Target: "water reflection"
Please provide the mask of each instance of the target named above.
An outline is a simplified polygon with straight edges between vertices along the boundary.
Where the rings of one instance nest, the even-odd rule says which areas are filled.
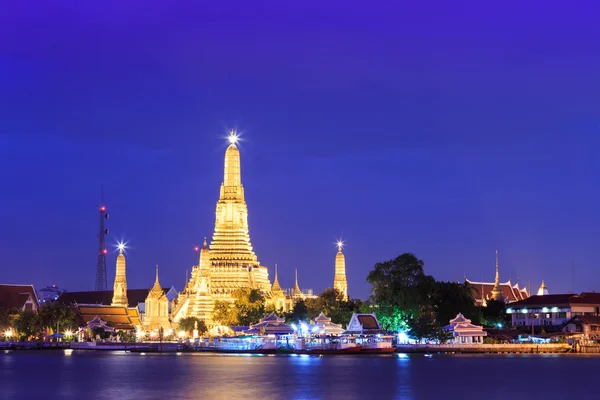
[[[387,356],[251,356],[196,354],[141,354],[92,352],[36,351],[16,351],[9,354],[0,353],[0,399],[40,398],[49,399],[171,399],[283,399],[320,399],[341,398],[345,400],[386,398],[413,399],[446,397],[450,387],[467,372],[469,393],[485,393],[487,398],[513,397],[574,398],[578,395],[595,395],[595,372],[599,357],[547,355],[435,355],[428,357],[421,355],[394,354]],[[564,378],[564,371],[579,378],[577,387],[566,385],[552,385],[547,388],[528,384],[532,381],[559,381]],[[500,379],[508,373],[512,376],[527,376],[528,380]],[[33,376],[36,384],[31,384]]]

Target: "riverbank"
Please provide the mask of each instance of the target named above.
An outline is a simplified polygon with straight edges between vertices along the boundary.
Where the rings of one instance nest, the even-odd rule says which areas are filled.
[[[197,347],[175,342],[165,342],[161,343],[151,342],[126,343],[106,342],[55,342],[51,343],[31,342],[0,342],[0,349],[7,350],[32,350],[67,349],[93,351],[127,351],[137,353],[170,353],[185,352],[220,353],[257,354],[289,354],[293,351],[289,349],[276,349],[244,348],[236,349],[207,346]],[[587,346],[575,349],[567,344],[467,344],[463,345],[449,344],[398,344],[395,349],[396,353],[434,354],[438,353],[451,354],[541,354],[587,353],[600,353],[600,347],[596,346],[592,347]],[[366,352],[356,352],[351,355],[374,354]],[[329,350],[326,354],[336,354]]]

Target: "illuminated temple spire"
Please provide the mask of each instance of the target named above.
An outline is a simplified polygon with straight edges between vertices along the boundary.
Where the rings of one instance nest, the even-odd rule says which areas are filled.
[[[215,228],[210,248],[211,252],[211,260],[214,266],[258,266],[258,262],[250,241],[248,222],[248,211],[244,196],[244,190],[241,179],[240,152],[236,145],[239,139],[233,130],[228,139],[230,144],[225,152],[224,169],[224,176],[220,191],[220,196],[216,208]]]
[[[347,289],[348,289],[346,274],[345,257],[342,251],[343,246],[343,242],[341,240],[337,242],[338,251],[336,255],[335,264],[334,289],[336,289],[344,295],[344,300],[348,299]]]
[[[116,261],[116,272],[113,290],[112,306],[128,306],[127,292],[126,269],[126,261],[123,252],[125,245],[121,243],[118,245],[119,250],[119,254]]]
[[[276,263],[275,265],[275,273],[274,282],[272,288],[272,292],[277,293],[282,291],[282,289],[279,283],[278,278],[278,267]]]
[[[295,273],[295,284],[292,293],[292,297],[297,297],[302,296],[302,293],[299,287],[298,278],[298,272],[296,268]]]
[[[494,286],[491,292],[492,299],[500,301],[504,300],[500,286],[499,277],[499,269],[498,256],[498,252],[496,249],[496,262],[495,279]]]

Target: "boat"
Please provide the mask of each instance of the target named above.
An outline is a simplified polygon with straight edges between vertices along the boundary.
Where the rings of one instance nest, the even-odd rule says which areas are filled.
[[[362,346],[361,353],[366,354],[385,354],[392,353],[396,351],[396,347],[391,344],[394,338],[393,336],[386,336],[379,334],[374,335],[369,335],[361,336],[357,338],[357,342]]]
[[[317,340],[308,342],[303,338],[297,338],[292,354],[311,354],[315,355],[334,354],[359,354],[361,351],[361,346],[357,344],[355,338],[351,336],[340,337],[340,336],[321,335],[315,338]]]
[[[338,349],[334,348],[312,348],[301,350],[292,350],[292,354],[296,354],[319,355],[332,355],[355,354],[361,354],[361,346],[356,346],[354,347],[350,347]]]

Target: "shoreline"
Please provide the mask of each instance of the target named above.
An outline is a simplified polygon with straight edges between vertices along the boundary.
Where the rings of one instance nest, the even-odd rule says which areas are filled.
[[[583,348],[578,351],[568,344],[487,344],[469,345],[441,344],[434,345],[416,344],[410,345],[398,344],[393,351],[385,353],[378,353],[373,351],[343,352],[320,351],[316,349],[312,351],[284,349],[241,349],[206,347],[195,347],[176,342],[150,343],[146,342],[134,343],[111,343],[77,342],[44,343],[26,342],[5,342],[0,344],[0,350],[9,351],[36,350],[67,350],[104,352],[109,351],[122,351],[132,353],[148,354],[153,353],[167,354],[200,353],[210,354],[285,355],[313,355],[317,356],[330,355],[336,356],[341,355],[356,356],[375,355],[414,354],[550,354],[600,354],[598,351],[591,351]]]

